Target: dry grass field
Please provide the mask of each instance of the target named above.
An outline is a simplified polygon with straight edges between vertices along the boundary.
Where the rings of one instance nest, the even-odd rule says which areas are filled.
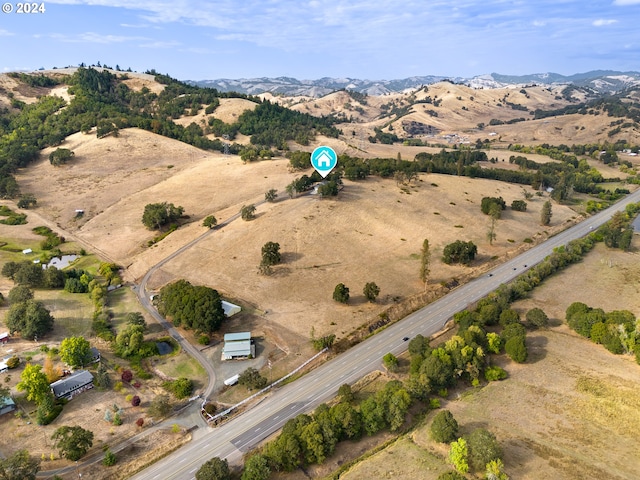
[[[572,332],[563,321],[566,308],[573,302],[580,301],[605,310],[628,309],[637,314],[640,310],[638,287],[640,280],[640,258],[639,254],[611,251],[599,245],[584,260],[548,280],[532,292],[531,298],[516,303],[514,307],[523,313],[536,306],[542,308],[551,318],[550,330],[528,333],[529,360],[521,366],[501,357],[496,363],[506,369],[509,375],[507,380],[490,384],[481,388],[450,392],[450,398],[441,405],[451,411],[465,434],[479,427],[487,428],[496,435],[504,451],[505,470],[512,479],[537,479],[580,480],[588,478],[636,480],[640,465],[637,452],[640,447],[637,426],[640,419],[640,368],[631,357],[614,355]],[[430,414],[425,424],[378,453],[354,466],[340,478],[351,480],[375,478],[417,478],[432,479],[452,468],[447,463],[447,448],[432,441],[429,436]]]
[[[21,190],[37,196],[38,208],[28,211],[28,226],[0,226],[0,240],[19,248],[35,247],[42,238],[31,233],[33,226],[48,225],[85,250],[124,266],[123,280],[134,283],[168,255],[206,232],[201,219],[213,213],[220,223],[238,213],[241,206],[262,201],[265,192],[274,187],[280,194],[277,202],[259,205],[254,221],[237,220],[217,230],[167,264],[150,279],[152,290],[179,278],[218,289],[224,295],[241,303],[249,312],[225,328],[248,328],[265,339],[265,357],[294,359],[310,356],[308,336],[334,333],[341,339],[382,312],[424,290],[418,279],[419,252],[424,238],[430,241],[432,256],[430,289],[452,279],[479,275],[501,258],[511,256],[528,247],[525,238],[538,242],[578,220],[580,208],[554,204],[551,227],[539,226],[540,210],[547,196],[533,196],[526,212],[505,211],[496,228],[497,238],[491,246],[485,238],[490,221],[479,209],[482,196],[502,196],[508,204],[523,197],[523,186],[486,180],[423,173],[410,186],[375,177],[359,182],[345,181],[341,195],[330,200],[308,195],[288,199],[283,188],[302,172],[291,172],[284,157],[244,165],[238,156],[207,152],[139,129],[122,129],[117,137],[96,139],[95,134],[72,134],[61,146],[76,152],[71,162],[58,168],[49,164],[47,148],[38,162],[16,175]],[[446,402],[465,429],[488,424],[504,445],[507,470],[513,478],[628,478],[640,465],[627,459],[638,446],[628,431],[638,406],[638,367],[630,359],[613,356],[575,336],[557,322],[551,330],[529,336],[531,361],[523,367],[504,362],[511,378]],[[413,120],[437,126],[442,133],[459,134],[472,143],[495,132],[489,157],[495,156],[503,168],[517,168],[508,164],[507,143],[585,143],[609,139],[606,116],[572,116],[478,129],[477,123],[528,115],[505,106],[504,99],[533,108],[562,108],[555,89],[527,88],[527,96],[514,89],[477,91],[445,82],[415,94],[419,98],[430,96],[443,100],[436,118],[429,114],[432,104],[418,104],[392,125],[400,135],[403,121]],[[599,249],[579,265],[549,281],[518,309],[538,305],[558,320],[574,294],[606,302],[605,309],[624,308],[639,311],[637,288],[640,265],[637,255],[613,253]],[[318,99],[296,100],[295,109],[318,115],[341,111],[356,118],[359,123],[344,125],[340,139],[317,138],[306,150],[323,143],[350,155],[412,159],[420,152],[440,149],[367,143],[374,127],[387,127],[389,118],[379,117],[383,103],[406,104],[407,94],[368,98],[364,113],[353,113],[354,101],[343,91]],[[347,478],[414,477],[434,478],[445,468],[442,450],[429,442],[423,428],[349,471]],[[88,335],[92,306],[47,292],[40,294],[61,324],[50,340],[60,341],[68,333]],[[147,230],[140,221],[146,204],[166,201],[184,207],[188,221],[152,248],[147,243],[158,233]],[[65,423],[83,420],[83,410],[91,411],[90,421],[101,425],[99,410],[118,400],[96,391],[79,396],[63,414]],[[469,267],[445,265],[440,259],[445,245],[458,239],[477,243],[479,256]],[[257,274],[261,248],[268,240],[280,243],[283,260],[269,277]],[[49,452],[46,435],[27,436],[27,426],[1,419],[9,438],[28,438],[35,455]],[[213,116],[230,123],[253,103],[240,99],[223,99]],[[166,360],[155,366],[167,375],[203,373],[186,362]],[[121,291],[114,307],[117,324],[127,311],[140,310],[132,293]],[[131,425],[110,432],[111,427],[101,429],[98,447],[132,434]],[[612,454],[613,476],[596,452],[607,443],[622,444],[618,453]],[[350,287],[351,299],[347,306],[332,301],[332,290],[339,281]],[[160,91],[163,87],[142,75],[126,81],[131,88]],[[361,289],[372,280],[382,289],[377,304],[367,303]],[[606,390],[632,400],[623,405],[604,405],[597,394]],[[15,96],[26,102],[45,92],[21,90]],[[591,162],[607,176],[624,176],[616,169]],[[203,113],[177,121],[182,124],[207,122]],[[0,88],[15,90],[14,80],[0,74]],[[0,291],[6,296],[12,284],[2,277]],[[626,418],[613,425],[602,412]],[[3,254],[2,261],[20,259],[20,253]],[[446,142],[440,135],[425,140],[434,143]],[[54,94],[67,95],[64,87],[56,87]],[[533,413],[524,420],[521,413],[525,409]],[[544,157],[527,155],[539,161],[551,161]],[[0,443],[2,453],[11,446]]]

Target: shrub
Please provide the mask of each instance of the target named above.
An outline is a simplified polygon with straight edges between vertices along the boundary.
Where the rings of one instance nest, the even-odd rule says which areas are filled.
[[[507,372],[499,366],[491,366],[486,368],[484,373],[486,381],[497,381],[505,379],[507,376]]]
[[[122,371],[121,376],[122,381],[126,383],[130,383],[133,378],[133,375],[131,371],[127,369],[126,369]]]
[[[144,419],[141,417],[136,420],[136,422],[135,422],[138,427],[142,427],[144,424]]]
[[[117,461],[116,455],[111,451],[108,448],[105,453],[105,456],[102,462],[103,465],[108,466],[114,466]]]
[[[135,407],[139,406],[141,402],[140,396],[136,395],[132,397],[131,401],[131,405]]]
[[[172,393],[179,399],[182,399],[190,396],[193,390],[193,381],[184,377],[180,378],[172,381],[164,382],[162,386]]]
[[[20,360],[18,356],[15,355],[11,357],[6,361],[6,364],[9,369],[13,369],[16,368],[20,364]]]

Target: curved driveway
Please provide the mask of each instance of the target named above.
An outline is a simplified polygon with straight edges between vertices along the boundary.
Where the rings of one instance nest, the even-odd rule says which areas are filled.
[[[157,480],[169,478],[176,480],[192,480],[201,465],[214,456],[227,459],[231,462],[239,462],[241,456],[284,425],[287,420],[301,413],[310,411],[318,405],[334,397],[340,385],[353,382],[381,367],[381,358],[388,352],[398,355],[407,350],[407,343],[401,339],[419,334],[430,336],[439,331],[454,314],[487,295],[501,284],[512,280],[525,270],[540,262],[556,248],[566,244],[571,240],[583,237],[609,219],[615,211],[623,210],[627,204],[640,202],[640,189],[608,209],[593,216],[509,261],[491,270],[490,275],[484,275],[458,288],[439,300],[414,313],[331,360],[299,379],[273,392],[258,407],[247,411],[219,427],[212,429],[200,438],[170,455],[132,478],[139,480]]]

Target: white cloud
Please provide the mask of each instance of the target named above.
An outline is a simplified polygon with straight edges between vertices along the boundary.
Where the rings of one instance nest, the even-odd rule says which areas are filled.
[[[147,48],[169,48],[178,46],[183,45],[179,42],[175,41],[153,41],[151,42],[143,43],[139,45],[140,47]]]
[[[636,5],[640,5],[640,0],[614,0],[613,4],[616,5],[621,6]]]
[[[145,37],[133,37],[114,35],[104,35],[93,32],[86,32],[75,35],[69,35],[57,33],[53,33],[48,35],[35,35],[36,38],[40,38],[46,36],[53,39],[69,43],[84,43],[109,44],[122,43],[134,41],[148,41],[149,39]]]
[[[12,36],[15,34],[13,33],[3,29],[0,29],[0,37],[5,36]]]
[[[592,25],[597,27],[611,25],[617,23],[617,20],[611,19],[599,19],[592,22]]]
[[[542,27],[546,26],[546,22],[538,20],[532,22],[533,26],[538,27]]]

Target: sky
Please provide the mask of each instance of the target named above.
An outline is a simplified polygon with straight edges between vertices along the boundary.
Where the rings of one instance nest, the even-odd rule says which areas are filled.
[[[47,0],[36,4],[44,6],[44,13],[16,13],[20,5],[14,0],[3,3],[0,15],[0,72],[100,63],[141,72],[152,69],[182,80],[270,77],[285,76],[311,80],[326,77],[386,80],[425,75],[471,77],[494,72],[509,75],[552,72],[567,75],[594,70],[640,71],[640,0],[210,0]]]

